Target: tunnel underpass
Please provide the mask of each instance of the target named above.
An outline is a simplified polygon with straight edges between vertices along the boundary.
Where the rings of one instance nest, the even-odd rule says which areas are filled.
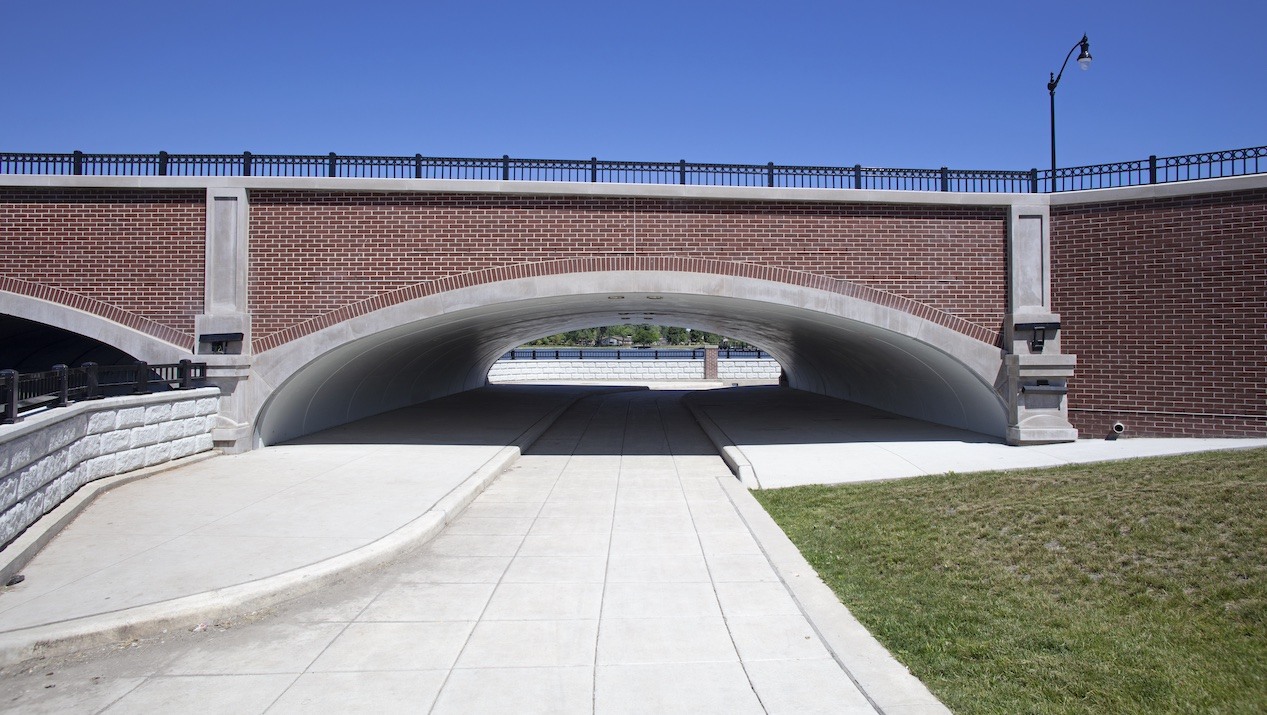
[[[624,322],[668,324],[727,335],[762,347],[783,366],[789,387],[851,401],[901,415],[999,437],[1007,429],[1006,408],[994,386],[1000,370],[1000,349],[911,314],[829,292],[732,277],[649,272],[553,276],[485,285],[416,300],[352,320],[266,353],[257,359],[258,389],[265,394],[256,424],[256,446],[274,444],[360,418],[485,385],[489,369],[508,349],[559,332]]]

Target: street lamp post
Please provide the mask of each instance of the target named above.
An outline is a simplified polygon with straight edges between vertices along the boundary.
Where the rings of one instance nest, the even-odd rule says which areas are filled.
[[[1051,136],[1051,161],[1050,188],[1051,192],[1056,192],[1056,172],[1057,166],[1056,153],[1055,92],[1069,60],[1075,50],[1082,49],[1076,61],[1083,71],[1088,69],[1092,61],[1092,57],[1089,51],[1089,41],[1085,34],[1068,52],[1059,72],[1052,74],[1047,86],[1050,98]]]

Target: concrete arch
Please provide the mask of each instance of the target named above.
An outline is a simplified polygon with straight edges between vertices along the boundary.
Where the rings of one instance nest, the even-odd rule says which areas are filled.
[[[173,363],[190,357],[189,349],[171,343],[149,334],[98,315],[57,303],[9,291],[0,291],[0,312],[82,335],[110,346],[149,363]]]
[[[559,331],[631,320],[694,327],[737,337],[763,346],[782,363],[792,387],[856,401],[902,414],[1002,437],[1007,428],[1006,406],[995,388],[1002,364],[1001,349],[929,318],[833,290],[744,276],[669,270],[604,271],[600,270],[511,278],[437,292],[364,313],[308,333],[256,356],[248,389],[257,446],[272,444],[385,411],[484,385],[489,367],[508,349],[529,339]]]

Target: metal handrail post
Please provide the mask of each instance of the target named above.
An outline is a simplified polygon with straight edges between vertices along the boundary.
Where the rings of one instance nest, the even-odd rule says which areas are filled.
[[[87,362],[80,365],[85,372],[85,399],[95,399],[99,397],[99,385],[98,364],[94,362]]]
[[[64,407],[68,405],[69,401],[69,388],[68,379],[69,375],[68,366],[64,364],[56,364],[52,369],[55,374],[58,385],[58,398],[57,407]]]
[[[136,374],[133,392],[135,394],[143,394],[148,393],[148,364],[144,361],[136,361],[135,366]]]
[[[18,420],[17,408],[18,394],[18,371],[10,369],[0,370],[0,379],[3,383],[5,391],[5,401],[3,418],[0,423],[7,424],[15,424]]]

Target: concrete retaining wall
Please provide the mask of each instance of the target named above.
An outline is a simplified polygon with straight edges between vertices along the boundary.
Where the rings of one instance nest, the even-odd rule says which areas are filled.
[[[703,360],[501,360],[494,364],[488,375],[490,382],[536,381],[543,380],[700,380],[704,379],[705,364]],[[776,360],[718,360],[718,379],[777,379],[781,370]]]
[[[81,402],[27,417],[17,424],[0,427],[0,545],[8,544],[25,529],[88,482],[213,449],[211,434],[218,408],[219,390],[215,388],[195,389]]]

